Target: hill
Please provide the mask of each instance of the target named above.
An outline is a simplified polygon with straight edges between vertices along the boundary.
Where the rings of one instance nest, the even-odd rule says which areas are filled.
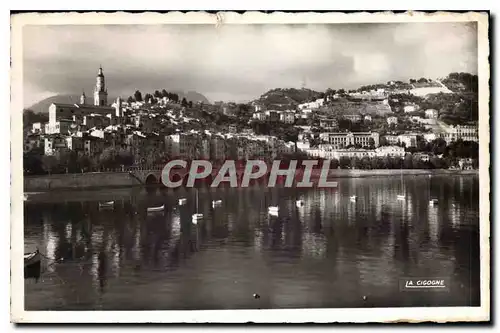
[[[278,110],[283,109],[294,108],[298,105],[304,103],[316,100],[317,99],[323,97],[324,93],[319,92],[309,89],[302,88],[304,89],[287,88],[285,89],[278,88],[270,90],[262,95],[258,99],[254,101],[264,106],[268,109],[276,109]]]
[[[200,93],[195,91],[190,91],[186,92],[180,91],[172,91],[173,93],[178,94],[180,99],[184,98],[185,97],[187,101],[199,102],[203,102],[205,104],[211,103],[210,102],[207,97]]]
[[[48,112],[49,106],[53,103],[69,103],[67,104],[79,103],[80,99],[80,95],[61,94],[49,97],[40,101],[24,109],[29,109],[37,113],[43,113]],[[177,94],[178,94],[180,99],[185,98],[189,101],[195,102],[200,101],[208,104],[209,100],[205,96],[200,93],[193,91],[184,92],[182,91],[172,91]],[[111,103],[116,100],[117,96],[108,96],[108,102]],[[87,101],[89,104],[92,100],[92,96],[87,96]],[[128,96],[121,96],[123,100],[127,100]]]

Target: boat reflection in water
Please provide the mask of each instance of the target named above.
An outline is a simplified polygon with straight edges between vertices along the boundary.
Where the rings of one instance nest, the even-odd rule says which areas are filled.
[[[432,176],[432,187],[427,176],[405,177],[405,203],[395,200],[401,191],[401,177],[339,179],[336,189],[269,188],[258,184],[248,188],[208,188],[147,191],[127,190],[88,191],[86,199],[80,191],[73,202],[68,192],[65,203],[33,196],[25,205],[25,251],[30,252],[36,247],[46,250],[47,257],[64,258],[42,271],[42,278],[37,284],[25,284],[25,304],[27,310],[93,310],[243,309],[258,308],[443,306],[479,306],[479,189],[477,176]],[[402,293],[398,289],[399,278],[409,276],[450,277],[450,292]],[[98,203],[114,201],[114,210],[101,210]],[[161,214],[148,214],[148,207],[163,207]],[[279,206],[279,214],[270,214],[269,205]],[[192,214],[203,214],[203,218],[193,225]],[[429,206],[430,199],[438,199],[439,205]],[[225,203],[213,208],[213,200]],[[349,198],[355,194],[355,202]]]

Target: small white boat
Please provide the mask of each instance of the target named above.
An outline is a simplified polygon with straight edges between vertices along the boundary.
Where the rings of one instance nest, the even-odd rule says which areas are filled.
[[[192,222],[193,224],[197,224],[198,221],[203,219],[203,214],[199,213],[196,213],[192,215]]]
[[[397,195],[397,200],[401,200],[401,201],[405,200],[405,195]]]
[[[275,210],[271,210],[267,212],[269,213],[268,214],[273,216],[277,216],[279,215],[279,211],[278,210],[274,211]]]
[[[178,200],[178,204],[181,205],[183,205],[187,203],[187,199],[186,198],[182,198]]]
[[[357,196],[353,195],[354,196],[350,196],[350,200],[351,202],[355,202],[357,200]]]
[[[212,202],[212,206],[214,207],[218,206],[222,204],[222,200],[215,200],[213,201]]]
[[[296,202],[296,206],[299,207],[303,206],[304,204],[304,200],[297,200]]]
[[[147,212],[159,212],[164,211],[164,205],[156,207],[149,207],[147,208]]]
[[[279,207],[277,206],[269,206],[268,209],[269,214],[276,215],[278,215],[279,211]]]
[[[438,203],[438,199],[434,199],[436,198],[432,199],[429,201],[429,205],[434,206],[432,205],[437,205]]]
[[[99,208],[110,208],[114,207],[114,201],[110,201],[106,202],[99,202]]]

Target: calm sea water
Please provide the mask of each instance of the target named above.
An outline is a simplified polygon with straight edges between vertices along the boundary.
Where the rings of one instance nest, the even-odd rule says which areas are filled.
[[[405,176],[403,181],[398,177],[340,179],[337,189],[305,189],[269,188],[257,185],[247,189],[211,188],[166,190],[131,189],[67,192],[34,196],[24,205],[25,252],[32,251],[38,247],[45,256],[39,278],[25,278],[25,309],[30,310],[132,310],[357,307],[428,306],[479,306],[479,184],[477,176]],[[427,291],[400,292],[398,283],[401,277],[447,277],[452,280],[448,292]],[[190,217],[196,210],[196,191],[199,198],[199,210],[205,218],[195,226]],[[162,205],[168,207],[164,213],[146,214],[146,207]],[[115,210],[99,209],[98,202],[115,200]],[[280,205],[279,217],[268,215],[269,205]],[[429,197],[439,198],[438,206],[429,206]],[[406,194],[406,202],[395,200],[402,191]],[[179,207],[178,198],[188,198],[187,204]],[[212,208],[212,201],[221,199],[221,207]],[[298,208],[295,201],[300,198],[305,204]],[[350,195],[357,195],[357,202],[350,202]]]

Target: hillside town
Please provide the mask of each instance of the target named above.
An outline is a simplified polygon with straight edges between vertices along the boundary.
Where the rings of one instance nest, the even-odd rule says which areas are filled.
[[[466,73],[453,73],[443,79],[411,79],[407,82],[395,81],[363,87],[356,90],[328,90],[319,93],[309,89],[275,89],[248,103],[209,102],[189,101],[163,89],[143,95],[139,90],[127,98],[109,101],[103,68],[99,68],[92,98],[88,98],[83,91],[78,104],[52,103],[45,114],[36,114],[29,110],[24,110],[24,174],[74,173],[121,170],[130,167],[147,167],[160,166],[173,159],[222,161],[227,160],[330,159],[334,168],[354,169],[429,168],[474,169],[478,167],[478,134],[477,77]]]

